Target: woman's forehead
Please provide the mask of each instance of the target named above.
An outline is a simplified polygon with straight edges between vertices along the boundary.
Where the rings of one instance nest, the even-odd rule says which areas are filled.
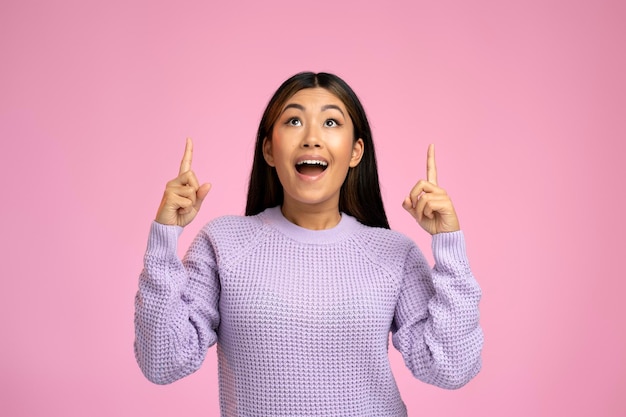
[[[320,106],[321,107],[330,104],[338,106],[345,110],[345,105],[342,100],[333,93],[326,89],[321,87],[315,87],[313,88],[307,88],[299,90],[284,103],[283,109],[289,105],[296,103],[301,105],[306,108],[307,105],[315,107]]]

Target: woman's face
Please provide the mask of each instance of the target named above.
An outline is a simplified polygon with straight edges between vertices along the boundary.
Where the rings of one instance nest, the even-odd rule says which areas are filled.
[[[349,168],[358,165],[363,154],[363,140],[359,138],[355,142],[353,123],[342,101],[328,90],[321,88],[307,88],[299,91],[286,102],[279,117],[273,127],[271,139],[265,138],[263,146],[265,160],[271,166],[275,167],[284,191],[283,209],[293,208],[303,204],[309,206],[314,205],[323,210],[338,208],[340,189],[346,177]]]

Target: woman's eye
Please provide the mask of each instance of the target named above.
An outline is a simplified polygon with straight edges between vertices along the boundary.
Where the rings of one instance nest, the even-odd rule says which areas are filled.
[[[339,126],[339,124],[336,120],[332,119],[329,119],[325,121],[325,126],[328,127],[332,127]]]
[[[293,126],[301,126],[301,121],[299,119],[295,118],[292,118],[287,121],[287,123],[288,125]]]

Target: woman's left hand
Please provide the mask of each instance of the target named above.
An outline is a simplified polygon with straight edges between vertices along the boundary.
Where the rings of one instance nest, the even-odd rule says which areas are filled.
[[[460,230],[459,221],[451,200],[444,189],[440,188],[437,184],[437,172],[435,162],[434,144],[430,144],[428,149],[427,158],[427,179],[418,181],[411,191],[409,195],[403,202],[403,208],[411,214],[422,228],[432,235],[439,233],[452,232]]]

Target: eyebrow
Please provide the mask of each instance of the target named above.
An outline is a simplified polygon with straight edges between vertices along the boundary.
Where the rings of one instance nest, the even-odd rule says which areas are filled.
[[[330,104],[322,106],[321,110],[324,111],[331,109],[335,109],[337,110],[345,117],[344,113],[340,107],[336,105],[332,104]]]
[[[321,111],[325,111],[327,110],[334,109],[338,111],[345,117],[344,113],[340,107],[334,104],[328,104],[321,107]],[[300,104],[296,103],[290,103],[282,110],[281,114],[285,112],[286,110],[290,108],[294,108],[302,111],[306,111],[305,107]]]

